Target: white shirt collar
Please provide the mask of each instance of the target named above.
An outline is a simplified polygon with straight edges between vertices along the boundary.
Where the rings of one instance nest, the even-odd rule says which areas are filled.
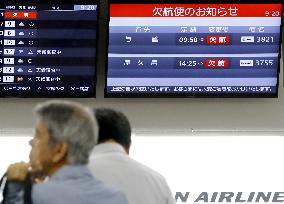
[[[102,143],[95,146],[92,153],[92,156],[95,156],[100,154],[111,153],[121,153],[126,154],[126,152],[122,146],[120,144],[116,143],[111,143],[105,142],[107,143]]]

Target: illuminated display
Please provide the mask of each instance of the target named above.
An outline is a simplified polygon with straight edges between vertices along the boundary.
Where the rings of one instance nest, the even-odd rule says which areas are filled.
[[[56,4],[40,2],[40,3],[21,2],[17,1],[17,3],[0,2],[0,56],[0,96],[46,97],[88,97],[95,96],[95,72],[96,59],[98,6],[94,0],[89,4],[85,2],[83,3],[79,1],[75,3],[71,2],[67,4]]]
[[[278,84],[282,7],[282,3],[236,4],[192,4],[188,3],[178,4],[131,4],[110,0],[109,40],[106,96],[226,96],[277,96]]]

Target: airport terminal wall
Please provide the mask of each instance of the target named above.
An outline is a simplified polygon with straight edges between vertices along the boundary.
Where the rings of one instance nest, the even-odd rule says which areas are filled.
[[[122,111],[130,118],[133,128],[138,129],[216,129],[220,130],[233,129],[264,129],[275,130],[284,129],[284,98],[283,75],[283,56],[281,60],[281,66],[279,90],[279,98],[115,98],[104,98],[105,72],[106,50],[106,32],[107,23],[105,18],[101,23],[99,58],[97,85],[97,98],[81,99],[67,99],[80,102],[85,105],[93,108],[100,107],[111,107]],[[0,128],[2,131],[8,129],[32,128],[34,123],[34,118],[32,110],[36,104],[50,99],[14,98],[1,98],[0,103]]]

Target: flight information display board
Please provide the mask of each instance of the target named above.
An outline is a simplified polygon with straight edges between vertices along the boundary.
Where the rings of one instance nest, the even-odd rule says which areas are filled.
[[[249,1],[242,1],[242,3],[233,3],[220,4],[214,3],[208,4],[204,3],[196,4],[184,0],[182,4],[176,2],[159,4],[153,1],[136,3],[123,0],[110,0],[109,40],[107,74],[106,96],[130,96],[233,96],[246,96],[275,97],[278,93],[278,84],[280,57],[282,2],[270,3],[274,1],[259,1],[265,3],[246,3]]]
[[[96,71],[96,61],[98,5],[95,1],[69,1],[69,3],[46,1],[0,1],[0,96],[31,97],[95,97]]]

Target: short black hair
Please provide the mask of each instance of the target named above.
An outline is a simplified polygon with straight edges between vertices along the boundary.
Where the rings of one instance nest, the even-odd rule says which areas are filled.
[[[129,121],[127,117],[121,112],[108,108],[99,108],[94,110],[95,114],[95,117],[98,123],[99,129],[99,136],[98,143],[102,143],[107,141],[108,140],[112,139],[114,140],[121,145],[126,148],[130,148],[131,142],[131,126]]]

